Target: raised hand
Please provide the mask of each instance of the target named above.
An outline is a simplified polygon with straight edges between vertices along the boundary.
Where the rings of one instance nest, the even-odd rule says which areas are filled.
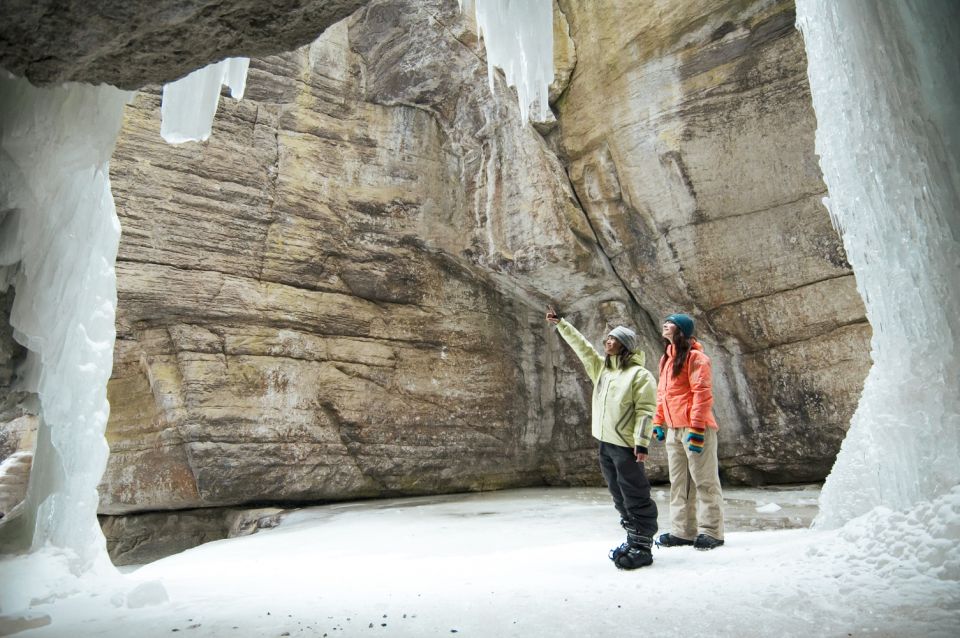
[[[559,322],[560,318],[555,309],[552,305],[548,305],[545,317],[546,321],[552,324],[556,324]]]

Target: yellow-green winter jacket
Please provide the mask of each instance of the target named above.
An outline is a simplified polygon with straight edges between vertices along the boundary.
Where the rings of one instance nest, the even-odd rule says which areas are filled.
[[[566,320],[561,319],[557,326],[558,332],[579,357],[594,385],[592,401],[592,435],[598,440],[619,446],[649,448],[652,431],[652,418],[656,409],[656,383],[652,374],[643,366],[644,356],[643,351],[634,352],[625,368],[620,368],[616,358],[612,357],[608,366],[604,355],[596,350],[590,342]]]

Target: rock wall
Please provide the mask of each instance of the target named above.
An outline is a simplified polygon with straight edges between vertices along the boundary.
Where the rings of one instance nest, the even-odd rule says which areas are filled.
[[[0,6],[0,68],[28,79],[37,86],[71,81],[112,85],[132,91],[150,83],[171,82],[203,66],[234,56],[268,55],[292,50],[313,41],[327,27],[349,16],[367,0],[275,0],[267,3],[256,0],[30,0],[5,0]]]
[[[14,331],[8,321],[0,323],[0,461],[20,452],[31,452],[36,441],[37,418],[37,398],[35,393],[25,390],[19,372],[21,365],[26,361],[27,350],[14,339]],[[7,287],[0,295],[0,317],[10,317],[15,291],[12,287]],[[0,283],[5,284],[3,275],[5,268],[0,268]]]
[[[558,483],[599,484],[588,427],[589,392],[578,363],[542,321],[542,306],[550,300],[598,343],[610,324],[632,323],[643,335],[649,366],[655,368],[660,318],[674,309],[692,312],[715,363],[722,471],[727,480],[748,482],[817,480],[827,473],[856,403],[867,367],[869,327],[840,243],[819,200],[826,194],[817,167],[803,49],[790,2],[622,2],[599,10],[591,3],[560,1],[555,12],[557,80],[551,91],[556,120],[522,125],[513,96],[499,83],[490,95],[482,47],[454,1],[376,0],[301,50],[253,60],[244,101],[223,98],[212,138],[206,143],[171,147],[160,141],[158,87],[146,88],[129,108],[112,166],[113,189],[124,231],[118,262],[118,331],[108,433],[112,454],[101,489],[103,513],[274,504]],[[221,515],[193,514],[203,534],[226,534]],[[3,426],[6,446],[29,438],[29,422]],[[658,446],[647,468],[654,480],[665,480],[665,457]],[[3,356],[7,384],[18,352],[8,347]],[[140,523],[109,518],[113,531]]]
[[[114,565],[133,565],[144,564],[208,542],[253,534],[260,530],[275,527],[288,511],[276,508],[249,509],[225,508],[207,508],[194,510],[181,510],[169,512],[151,512],[112,516],[98,516],[106,541],[107,549]]]
[[[698,333],[715,362],[722,471],[727,479],[750,482],[818,481],[828,473],[857,402],[869,364],[869,325],[840,241],[820,200],[826,195],[814,150],[815,119],[807,83],[805,53],[792,2],[630,0],[602,12],[590,3],[559,0],[577,48],[577,64],[568,87],[556,104],[565,156],[576,193],[614,269],[639,304],[658,319],[674,311],[687,311],[699,321]]]
[[[142,91],[129,108],[111,167],[113,190],[124,233],[118,258],[118,337],[109,398],[113,409],[107,435],[112,454],[101,489],[102,513],[338,499],[498,488],[552,482],[597,482],[586,416],[587,396],[574,361],[541,319],[546,299],[577,300],[592,311],[583,328],[600,339],[608,321],[628,321],[639,312],[607,264],[574,197],[563,168],[535,130],[521,125],[513,97],[491,98],[481,48],[454,3],[377,1],[296,53],[253,60],[244,101],[223,100],[212,137],[205,144],[165,145],[159,138],[157,91]]]

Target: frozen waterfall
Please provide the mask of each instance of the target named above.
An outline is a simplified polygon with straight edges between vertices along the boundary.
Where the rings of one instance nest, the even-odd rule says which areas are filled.
[[[16,518],[2,525],[0,545],[7,548],[36,550],[47,546],[68,552],[71,572],[80,573],[106,558],[104,540],[96,518],[98,501],[97,486],[105,468],[108,452],[104,434],[109,413],[105,389],[111,373],[115,331],[116,286],[114,265],[121,232],[109,184],[109,162],[122,121],[124,104],[133,97],[130,92],[78,84],[40,90],[21,78],[0,78],[0,165],[6,178],[0,189],[0,286],[17,289],[10,319],[16,341],[28,348],[27,370],[21,372],[23,390],[38,394],[41,419],[27,498]],[[163,88],[162,134],[171,144],[208,138],[223,84],[228,85],[234,98],[242,97],[249,59],[232,58],[207,66]]]
[[[66,553],[71,573],[78,574],[107,561],[104,539],[96,517],[98,502],[97,488],[109,455],[104,435],[109,409],[105,390],[111,372],[115,330],[116,286],[114,264],[121,232],[110,190],[108,165],[130,93],[111,88],[76,84],[38,90],[25,80],[8,77],[0,79],[0,165],[4,178],[0,193],[2,224],[0,247],[1,286],[14,285],[16,294],[10,318],[16,340],[28,348],[27,370],[21,371],[22,389],[38,394],[40,422],[28,495],[19,516],[3,526],[0,541],[5,550],[56,547]]]
[[[872,356],[874,363],[842,449],[822,492],[820,524],[837,527],[879,505],[902,511],[946,494],[960,484],[960,203],[960,88],[956,78],[960,56],[955,30],[960,21],[960,4],[946,0],[923,2],[835,2],[831,0],[797,0],[797,21],[805,39],[810,85],[817,118],[816,148],[829,192],[826,204],[840,233],[873,329]]]
[[[487,56],[488,75],[490,86],[493,92],[494,67],[500,67],[504,72],[507,85],[516,87],[522,120],[526,121],[531,108],[535,119],[542,121],[547,119],[549,110],[548,89],[554,78],[553,57],[553,0],[460,0],[461,9],[468,12],[473,9],[479,33],[483,39]]]

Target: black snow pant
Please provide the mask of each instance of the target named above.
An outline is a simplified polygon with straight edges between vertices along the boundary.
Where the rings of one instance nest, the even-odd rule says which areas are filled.
[[[600,441],[599,454],[599,463],[616,508],[624,522],[634,528],[640,535],[652,537],[656,534],[658,528],[657,521],[658,512],[656,504],[651,498],[651,488],[642,463],[637,462],[633,449]]]

